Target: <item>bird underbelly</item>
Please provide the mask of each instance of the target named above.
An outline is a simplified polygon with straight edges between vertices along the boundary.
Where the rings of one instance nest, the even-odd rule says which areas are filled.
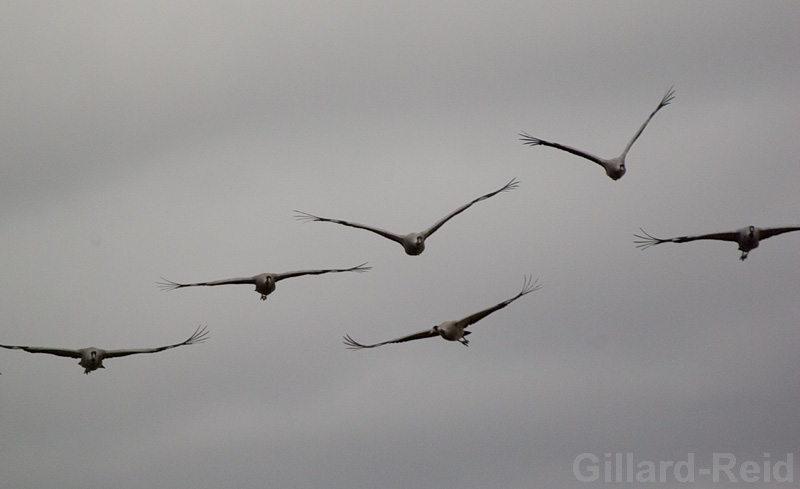
[[[419,255],[425,250],[424,242],[419,244],[414,243],[408,244],[410,243],[403,243],[404,249],[407,255],[415,256]]]
[[[456,341],[460,339],[463,335],[463,330],[459,330],[458,328],[449,327],[451,328],[446,327],[442,328],[440,326],[439,331],[441,336],[445,339],[449,341]]]
[[[753,250],[759,246],[759,241],[754,239],[744,239],[739,242],[739,250],[746,252]]]

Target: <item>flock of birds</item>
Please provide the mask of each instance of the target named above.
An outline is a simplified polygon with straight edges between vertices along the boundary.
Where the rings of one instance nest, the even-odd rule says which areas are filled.
[[[429,329],[390,340],[372,344],[361,344],[345,334],[344,341],[347,348],[356,350],[433,337],[439,337],[468,346],[467,335],[471,334],[466,328],[524,296],[541,288],[538,281],[526,276],[521,290],[514,296],[497,304],[458,320],[445,321]],[[416,256],[425,250],[425,241],[451,219],[464,211],[474,204],[518,187],[518,181],[513,179],[501,188],[481,196],[461,206],[423,231],[405,234],[398,234],[368,225],[337,219],[321,217],[301,211],[294,211],[298,220],[314,222],[329,222],[368,231],[400,244],[407,255]],[[205,327],[200,326],[187,340],[176,344],[153,348],[139,349],[105,350],[93,347],[77,349],[0,345],[1,348],[22,350],[31,353],[43,353],[65,357],[79,358],[85,374],[103,367],[104,359],[147,353],[154,353],[182,346],[200,343],[207,339],[209,333]],[[718,240],[736,242],[741,252],[740,260],[745,260],[749,252],[758,247],[761,240],[785,233],[800,230],[799,226],[793,227],[763,228],[749,226],[735,231],[686,236],[663,239],[654,237],[642,229],[640,234],[635,234],[637,248],[644,249],[667,242],[682,243],[699,240]],[[365,272],[371,269],[366,262],[350,268],[305,270],[277,273],[263,273],[253,276],[192,283],[182,283],[166,280],[157,283],[162,289],[167,290],[190,287],[247,284],[253,285],[263,301],[275,290],[277,281],[301,276],[348,272]],[[669,104],[674,99],[674,90],[670,88],[618,157],[605,159],[569,146],[536,138],[524,132],[520,134],[523,143],[532,146],[549,146],[589,160],[603,167],[609,177],[614,180],[620,179],[626,172],[625,159],[632,146],[658,111]]]

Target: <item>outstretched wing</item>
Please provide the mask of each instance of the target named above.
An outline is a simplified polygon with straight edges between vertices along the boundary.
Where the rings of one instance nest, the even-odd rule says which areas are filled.
[[[32,353],[44,353],[64,357],[81,358],[81,352],[77,350],[43,347],[18,346],[4,345],[0,345],[0,347],[8,349],[17,349]]]
[[[293,211],[297,213],[295,216],[296,219],[306,221],[331,222],[351,227],[367,230],[399,243],[403,245],[403,236],[398,235],[378,228],[357,223],[350,222],[342,220],[319,217],[311,214],[296,210]]]
[[[365,272],[373,268],[366,266],[368,262],[366,262],[357,266],[345,269],[330,269],[308,270],[294,271],[277,274],[273,274],[275,282],[283,279],[306,275],[317,275],[329,273],[350,272]]]
[[[358,350],[366,348],[372,348],[392,343],[399,343],[438,336],[440,335],[431,329],[427,330],[423,331],[406,336],[383,342],[369,345],[362,344],[355,341],[348,335],[344,335],[344,342],[348,349],[354,350]]]
[[[172,290],[185,287],[206,286],[212,286],[232,284],[255,284],[256,282],[255,277],[244,277],[212,281],[195,283],[179,283],[167,280],[162,277],[161,276],[162,282],[156,282],[159,287],[163,290]]]
[[[665,94],[656,109],[652,112],[648,118],[642,125],[626,147],[622,155],[625,156],[633,144],[641,134],[650,121],[659,110],[669,104],[673,100],[674,96],[674,90],[671,86]]]
[[[194,344],[204,342],[208,337],[209,333],[206,327],[201,325],[196,330],[188,339],[180,343],[155,348],[141,349],[106,350],[103,357],[108,358],[121,357],[135,354],[146,353],[154,353],[181,346]]]
[[[788,232],[796,231],[800,230],[800,227],[781,227],[779,228],[775,228],[759,229],[759,239],[766,239],[770,237],[774,236]]]
[[[455,210],[445,217],[441,219],[422,233],[425,239],[431,235],[450,219],[462,212],[477,202],[487,199],[501,192],[512,190],[518,187],[519,182],[514,178],[503,187],[497,190],[479,197]]]
[[[665,239],[656,238],[640,228],[642,235],[634,234],[635,237],[640,239],[634,241],[636,247],[643,250],[656,245],[667,242],[682,243],[698,240],[717,240],[738,242],[738,232],[727,232],[690,236],[684,236]]]
[[[542,287],[538,283],[538,279],[532,282],[530,277],[525,277],[522,290],[515,296],[496,305],[483,310],[466,317],[458,321],[459,325],[465,328],[468,326],[477,322],[496,311],[505,307],[522,296],[540,289]]]
[[[581,150],[557,143],[543,140],[532,136],[524,132],[519,134],[521,137],[521,141],[530,146],[542,145],[551,147],[565,151],[592,161],[605,168],[605,164],[604,160],[594,155]]]

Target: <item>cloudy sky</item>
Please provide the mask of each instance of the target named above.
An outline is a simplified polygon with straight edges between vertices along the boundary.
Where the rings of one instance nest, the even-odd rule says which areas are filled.
[[[732,454],[737,478],[743,461],[772,464],[798,457],[800,384],[800,232],[771,238],[740,263],[736,244],[707,241],[637,250],[632,241],[639,228],[664,237],[732,230],[745,226],[800,225],[800,6],[795,2],[555,2],[170,2],[96,3],[8,2],[0,6],[0,243],[0,344],[68,347],[141,348],[181,342],[200,324],[209,325],[212,337],[201,345],[106,361],[106,369],[85,376],[75,360],[0,349],[0,469],[4,487],[460,488],[607,487],[602,463],[631,452],[635,462],[695,460],[696,469],[711,468],[714,454]],[[435,338],[351,353],[340,341],[345,333],[366,344],[386,340],[471,314],[517,294],[526,274],[539,278],[544,287],[474,325],[469,348]],[[459,206],[517,177],[521,187],[475,205],[438,230],[421,256],[406,256],[400,246],[364,230],[294,220],[293,209],[375,225],[401,233],[421,230]],[[248,285],[159,291],[158,278],[191,282],[301,269],[349,267],[368,261],[372,271],[283,280],[264,303]],[[596,164],[550,148],[521,145],[521,130],[608,157],[616,157],[672,85],[676,99],[658,113],[628,154],[626,176],[612,182]],[[573,467],[581,453],[599,458],[599,482],[579,483]],[[695,474],[695,487],[721,487],[708,475]],[[758,476],[752,487],[790,487]],[[670,470],[662,487],[679,486]]]

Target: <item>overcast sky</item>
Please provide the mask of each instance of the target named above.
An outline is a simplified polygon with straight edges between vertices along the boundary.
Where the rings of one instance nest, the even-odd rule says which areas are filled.
[[[566,2],[548,2],[8,2],[0,6],[0,272],[0,344],[62,347],[141,348],[181,342],[203,323],[212,332],[206,344],[106,361],[106,369],[84,375],[76,360],[0,349],[0,473],[7,488],[459,488],[603,487],[605,454],[632,453],[636,462],[694,460],[698,469],[711,466],[715,452],[732,454],[740,464],[798,460],[800,381],[800,232],[770,238],[741,263],[736,243],[706,241],[636,250],[633,240],[640,227],[659,237],[800,224],[800,5],[795,2]],[[387,340],[468,315],[516,295],[528,274],[544,286],[474,325],[469,348],[436,338],[351,353],[341,344],[344,333],[365,344]],[[459,206],[517,177],[521,186],[475,205],[436,231],[422,256],[406,256],[399,245],[371,233],[334,224],[297,222],[293,209],[374,225],[396,232],[420,231]],[[368,260],[371,272],[292,278],[262,302],[249,285],[159,291],[158,278],[192,282],[302,269],[351,267]],[[657,114],[627,156],[627,175],[613,182],[598,165],[555,149],[521,145],[519,131],[609,157],[617,156],[671,85],[676,99]],[[575,458],[588,453],[599,458],[600,480],[592,485],[575,479]],[[721,487],[697,472],[694,487]],[[749,487],[798,487],[763,479]],[[683,487],[668,473],[663,487]]]

